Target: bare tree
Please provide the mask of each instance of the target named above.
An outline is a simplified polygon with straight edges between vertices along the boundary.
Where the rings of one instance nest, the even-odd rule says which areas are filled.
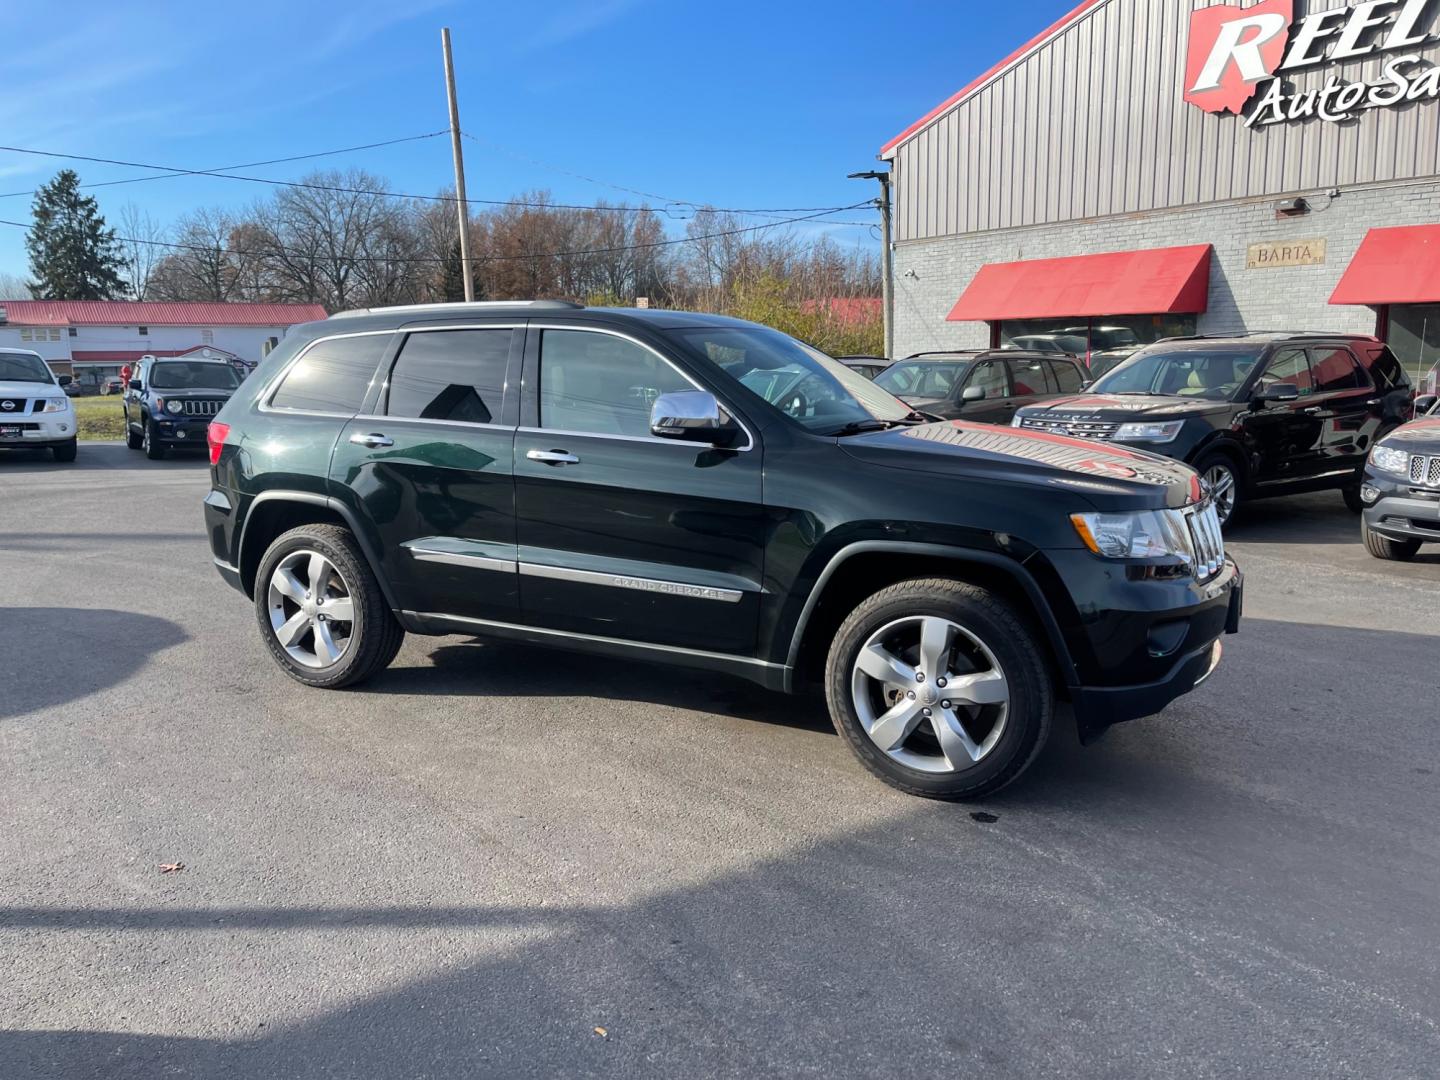
[[[0,299],[31,299],[31,293],[26,279],[8,272],[0,272]]]
[[[165,255],[164,230],[148,213],[133,203],[126,203],[119,215],[118,241],[125,267],[125,273],[130,285],[131,298],[139,302],[148,299],[151,277],[156,266]]]

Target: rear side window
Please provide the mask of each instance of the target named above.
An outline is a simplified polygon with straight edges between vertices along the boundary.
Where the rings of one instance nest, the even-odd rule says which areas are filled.
[[[500,413],[513,332],[509,328],[419,332],[408,335],[391,372],[387,414],[392,416],[491,424]]]
[[[1379,388],[1385,391],[1410,387],[1409,378],[1402,365],[1388,345],[1369,346],[1365,352],[1371,375]]]
[[[1084,378],[1078,366],[1062,361],[1053,361],[1048,363],[1052,373],[1057,391],[1061,393],[1075,393],[1080,392]]]
[[[360,408],[380,360],[391,339],[390,333],[323,339],[313,344],[289,370],[270,400],[271,408],[353,416]]]
[[[1047,392],[1047,387],[1044,364],[1038,360],[1029,361],[1009,361],[1015,396],[1039,395]]]
[[[1368,380],[1350,352],[1343,348],[1319,348],[1311,350],[1311,366],[1316,392],[1321,393],[1360,389],[1369,389]]]

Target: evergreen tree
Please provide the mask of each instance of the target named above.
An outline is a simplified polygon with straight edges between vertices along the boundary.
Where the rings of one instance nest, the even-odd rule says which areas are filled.
[[[67,168],[37,191],[33,207],[34,223],[26,242],[35,281],[30,287],[37,299],[104,300],[125,296],[128,286],[119,274],[125,262],[113,230],[107,228],[94,198],[80,195],[78,175]]]
[[[443,298],[446,302],[464,301],[463,266],[458,236],[453,242],[443,265],[443,274],[441,286]]]

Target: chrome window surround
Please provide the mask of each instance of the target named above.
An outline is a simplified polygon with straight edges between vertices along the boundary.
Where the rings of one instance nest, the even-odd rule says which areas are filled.
[[[731,407],[715,395],[721,406],[746,436],[746,445],[737,447],[719,447],[715,444],[696,441],[665,439],[652,436],[633,436],[610,434],[602,432],[575,432],[541,426],[535,428],[521,427],[521,432],[605,438],[642,442],[653,442],[692,447],[705,447],[735,452],[748,452],[756,446],[753,434]],[[532,321],[529,328],[543,331],[552,330],[603,334],[622,339],[638,346],[654,355],[669,367],[694,389],[707,393],[713,393],[652,346],[625,332],[584,324],[549,323]],[[543,378],[544,356],[542,335],[539,355],[540,361],[537,379]],[[537,400],[541,389],[537,385]]]
[[[299,351],[265,386],[256,399],[256,407],[259,412],[283,415],[351,419],[356,413],[340,413],[317,410],[306,410],[272,406],[271,401],[285,379],[294,367],[314,348],[322,343],[339,339],[386,335],[393,335],[401,331],[395,329],[377,330],[332,334],[312,340]],[[367,397],[374,384],[374,376],[367,386]]]

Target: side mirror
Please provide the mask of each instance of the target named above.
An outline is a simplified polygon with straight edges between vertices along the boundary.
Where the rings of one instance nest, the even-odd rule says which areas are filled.
[[[661,394],[652,405],[650,426],[652,434],[657,437],[721,445],[727,444],[733,437],[734,423],[721,407],[715,396],[707,391],[687,390]]]
[[[142,389],[142,385],[140,381],[132,378],[128,383],[128,388],[133,391],[138,391]]]
[[[1300,395],[1298,385],[1289,383],[1277,383],[1272,385],[1267,389],[1255,395],[1254,400],[1261,403],[1281,403],[1297,401]]]
[[[64,387],[71,385],[73,381],[73,377],[69,375],[59,375],[57,378],[57,382],[59,386]]]
[[[1426,394],[1415,397],[1414,404],[1414,411],[1416,416],[1424,415],[1430,412],[1440,400],[1440,396],[1433,394]]]
[[[1094,380],[1088,379],[1083,379],[1080,385],[1080,390],[1083,391],[1088,390],[1093,384]]]
[[[987,397],[987,389],[982,386],[971,386],[964,389],[962,393],[962,400],[966,402],[984,401]]]

